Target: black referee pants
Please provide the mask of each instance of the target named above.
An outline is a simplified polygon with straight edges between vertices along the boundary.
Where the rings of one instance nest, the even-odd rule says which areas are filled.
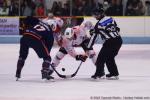
[[[98,57],[96,63],[97,70],[100,75],[104,73],[104,69],[105,63],[107,67],[110,74],[113,75],[119,75],[118,69],[115,61],[115,56],[117,55],[120,48],[122,44],[122,40],[121,37],[117,37],[113,39],[106,40],[101,49],[98,55]]]

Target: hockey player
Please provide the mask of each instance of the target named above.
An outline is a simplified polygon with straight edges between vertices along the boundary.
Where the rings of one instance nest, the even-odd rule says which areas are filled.
[[[109,17],[105,16],[103,8],[95,8],[93,11],[93,15],[98,21],[95,26],[94,29],[90,30],[91,35],[92,35],[88,46],[90,49],[92,45],[93,45],[96,38],[99,33],[101,37],[104,42],[102,47],[98,55],[98,57],[96,63],[96,71],[95,73],[91,78],[95,79],[104,77],[105,73],[104,72],[104,64],[106,64],[107,68],[109,72],[110,73],[106,75],[106,78],[111,79],[116,79],[120,78],[118,76],[119,74],[116,63],[115,62],[115,56],[117,55],[120,48],[122,44],[122,40],[120,34],[119,35],[120,29],[117,25],[115,20],[111,17]]]
[[[50,52],[53,45],[54,38],[53,37],[53,33],[50,27],[46,24],[42,22],[38,19],[34,17],[28,17],[23,21],[26,29],[23,30],[21,34],[22,34],[22,36],[20,40],[20,47],[19,58],[17,63],[17,67],[16,74],[17,79],[21,77],[21,71],[24,65],[26,59],[28,55],[29,49],[30,48],[34,49],[34,50],[37,54],[40,57],[38,58],[43,58],[42,71],[41,69],[42,79],[54,79],[50,75],[52,71],[51,72],[49,65],[50,67],[51,59]]]
[[[71,28],[67,28],[64,33],[63,37],[63,41],[62,46],[57,53],[52,62],[52,65],[53,67],[57,67],[59,65],[60,61],[61,60],[65,57],[64,56],[68,54],[75,58],[76,60],[80,60],[84,62],[86,59],[88,55],[90,59],[91,58],[94,64],[95,64],[95,58],[96,56],[94,51],[92,47],[91,48],[87,48],[87,47],[89,40],[89,36],[88,38],[86,32],[87,28],[88,30],[92,28],[92,23],[90,21],[86,21],[86,22],[79,26],[76,26]],[[80,47],[78,46],[82,47],[86,54],[86,56],[83,55],[79,55],[75,52],[74,47]]]
[[[59,46],[61,46],[62,40],[61,42],[62,38],[62,36],[61,38],[62,34],[61,32],[64,22],[61,18],[57,17],[54,17],[53,13],[48,13],[48,17],[42,20],[43,22],[49,24],[53,31],[53,34],[55,39]]]

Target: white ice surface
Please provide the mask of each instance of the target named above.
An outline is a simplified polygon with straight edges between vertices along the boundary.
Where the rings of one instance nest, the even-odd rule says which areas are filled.
[[[116,59],[116,63],[117,63],[120,74],[120,80],[108,80],[92,81],[89,77],[95,73],[95,67],[89,58],[85,63],[82,64],[81,68],[78,73],[77,76],[71,79],[63,79],[59,78],[56,74],[54,74],[55,82],[46,82],[41,79],[41,75],[40,71],[41,69],[42,59],[38,59],[37,55],[35,53],[32,49],[30,51],[24,67],[22,71],[22,77],[19,81],[15,81],[15,75],[16,65],[18,58],[19,48],[19,44],[0,44],[0,100],[145,100],[150,100],[150,45],[123,45]],[[58,67],[57,70],[62,74],[71,74],[75,71],[78,66],[80,62],[75,60],[69,56],[66,56]],[[51,52],[52,59],[58,50],[58,47],[54,47]],[[94,48],[97,53],[100,49],[102,45],[95,45]],[[83,53],[83,50],[81,48],[77,48],[77,53]],[[64,73],[60,68],[65,68]],[[112,97],[108,99],[102,97]],[[130,97],[130,99],[125,98],[123,97]],[[140,99],[135,97],[143,97]],[[105,69],[105,70],[107,74],[107,69]],[[94,97],[95,95],[95,99],[93,99]],[[144,99],[144,97],[148,97],[146,98]]]

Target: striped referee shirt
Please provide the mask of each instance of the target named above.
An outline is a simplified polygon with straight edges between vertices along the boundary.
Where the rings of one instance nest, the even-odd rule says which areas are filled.
[[[103,18],[99,21],[96,23],[95,28],[96,33],[100,34],[102,38],[102,39],[107,40],[111,38],[117,38],[115,37],[120,36],[119,33],[119,31],[117,25],[115,21],[112,17],[105,17]]]
[[[94,28],[95,32],[91,37],[90,41],[88,45],[88,49],[89,48],[93,45],[93,43],[95,40],[98,34],[100,34],[100,35],[102,39],[103,40],[107,40],[121,36],[120,35],[119,30],[120,32],[120,30],[115,21],[112,17],[109,17],[105,16],[105,17],[98,21],[95,26]]]

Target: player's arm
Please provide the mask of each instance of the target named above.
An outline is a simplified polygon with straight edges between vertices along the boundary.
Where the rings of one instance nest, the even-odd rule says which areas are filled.
[[[26,27],[23,21],[21,19],[19,29],[19,35],[23,35],[24,31],[25,31]]]
[[[54,33],[54,37],[56,41],[59,46],[62,46],[63,39],[62,34],[61,32],[57,32],[59,33]]]
[[[94,33],[96,32],[94,30],[91,34],[90,32],[91,35],[90,40],[87,47],[89,49],[93,48],[91,47],[93,46],[98,34]]]
[[[73,57],[77,60],[81,60],[82,62],[86,62],[85,61],[87,58],[87,56],[83,54],[77,54],[73,46],[72,45],[72,41],[67,39],[66,39],[64,47],[68,54]]]

